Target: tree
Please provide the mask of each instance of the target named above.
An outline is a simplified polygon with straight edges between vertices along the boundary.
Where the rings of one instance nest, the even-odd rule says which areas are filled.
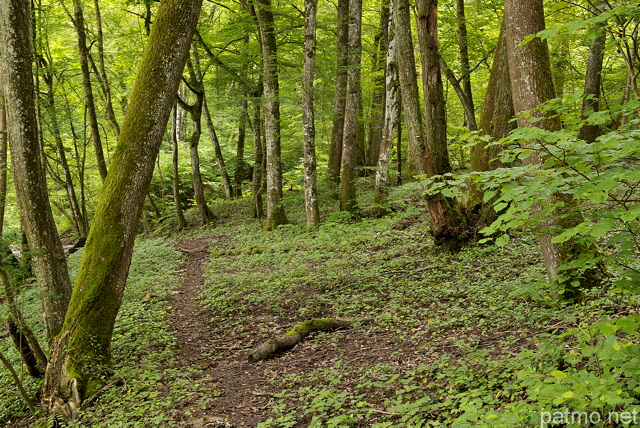
[[[490,144],[504,138],[515,128],[515,124],[512,120],[515,116],[513,105],[506,40],[503,19],[494,58],[487,85],[485,98],[480,117],[480,134],[492,137],[488,143],[482,140],[478,141],[470,150],[470,171],[492,171],[502,166],[501,162],[497,159],[501,149],[500,145]],[[479,218],[477,223],[479,227],[487,226],[495,220],[496,215],[491,203],[484,203],[484,193],[481,187],[471,182],[468,199],[468,210],[479,212]]]
[[[104,370],[98,368],[110,366],[110,343],[128,272],[137,226],[152,175],[157,154],[176,95],[201,7],[201,0],[163,0],[160,4],[141,62],[109,173],[103,187],[80,266],[76,282],[66,315],[62,332],[53,342],[44,387],[43,402],[55,412],[73,417],[83,399],[93,394],[104,380]]]
[[[528,38],[545,29],[543,0],[505,0],[505,21],[508,58],[514,109],[518,117],[518,126],[523,127],[539,127],[549,131],[559,131],[562,125],[557,114],[546,111],[538,107],[555,97],[555,92],[547,43],[539,37]],[[568,229],[580,223],[582,218],[574,202],[566,196],[559,194],[555,197],[562,201],[564,206],[553,216],[557,219],[547,219],[542,222],[542,230],[537,234],[548,275],[552,279],[559,277],[561,266],[582,256],[593,257],[597,252],[594,242],[586,242],[570,239],[561,244],[552,243],[555,228]],[[599,284],[603,273],[600,265],[582,270],[577,270],[564,272],[566,292],[565,297],[578,297],[581,289]],[[533,140],[527,143],[532,149],[531,155],[522,161],[526,165],[541,165],[544,161],[546,154]],[[533,205],[534,214],[542,210],[542,201]],[[536,120],[535,124],[528,119],[525,113]],[[578,287],[572,284],[575,280],[579,283]]]
[[[341,177],[340,182],[340,209],[347,212],[354,213],[358,208],[355,182],[356,178],[356,165],[358,126],[358,122],[360,110],[361,76],[361,55],[362,45],[361,36],[362,4],[361,0],[350,0],[349,5],[348,56],[347,84],[343,138],[342,145]]]
[[[283,195],[282,184],[281,146],[280,135],[280,108],[277,52],[273,14],[270,0],[256,0],[256,11],[258,20],[262,53],[263,71],[263,92],[265,117],[266,161],[267,201],[267,216],[265,230],[273,230],[279,225],[287,223],[286,215],[281,203]]]
[[[345,113],[347,82],[348,50],[349,20],[349,0],[338,0],[337,7],[336,50],[337,54],[336,65],[335,88],[333,107],[333,115],[331,141],[328,166],[329,172],[329,176],[333,184],[337,187],[340,182],[340,177]]]
[[[471,82],[471,69],[469,60],[467,28],[466,22],[465,5],[464,0],[456,0],[456,12],[458,27],[458,37],[459,53],[461,65],[461,73],[462,89],[466,99],[465,112],[467,117],[468,125],[471,131],[477,130],[475,118],[475,112],[472,89]]]
[[[88,50],[86,42],[86,33],[81,0],[73,0],[74,12],[74,17],[72,20],[76,29],[78,42],[78,47],[85,97],[86,107],[90,125],[99,174],[103,182],[107,174],[107,167],[103,151],[97,114],[94,99],[93,91],[90,74],[88,56]]]
[[[394,0],[391,0],[390,11],[388,18],[388,33],[389,37],[386,58],[385,81],[385,88],[386,94],[385,99],[384,118],[384,122],[376,172],[375,197],[375,201],[381,211],[386,211],[387,207],[389,172],[389,164],[399,110],[399,101],[398,97],[399,83],[397,57],[397,46],[394,34],[393,19],[393,4]]]
[[[318,227],[320,223],[319,205],[316,187],[316,162],[315,139],[314,107],[313,92],[314,67],[316,43],[316,26],[317,0],[305,0],[305,33],[303,79],[302,102],[304,149],[304,158],[305,206],[307,227],[312,228]]]
[[[446,123],[446,113],[441,68],[441,64],[437,31],[437,0],[416,0],[416,10],[420,47],[425,110],[425,135],[426,145],[422,155],[422,159],[427,177],[442,176],[453,172],[449,158]],[[446,252],[458,250],[466,238],[465,234],[466,220],[462,214],[455,197],[446,197],[439,192],[428,196],[427,201],[430,217],[430,229],[436,245]]]
[[[64,255],[50,206],[44,167],[42,162],[32,69],[31,40],[31,21],[28,3],[20,0],[11,0],[0,3],[0,57],[0,73],[3,77],[3,90],[5,97],[5,110],[15,186],[21,216],[32,255],[38,286],[41,292],[45,326],[47,336],[50,340],[61,331],[71,291],[71,286]]]
[[[179,166],[178,160],[179,160],[179,143],[177,124],[177,119],[178,101],[173,108],[171,133],[172,139],[172,167],[173,177],[172,181],[174,205],[176,213],[177,223],[176,230],[183,230],[187,225],[182,208],[182,199],[180,193]]]

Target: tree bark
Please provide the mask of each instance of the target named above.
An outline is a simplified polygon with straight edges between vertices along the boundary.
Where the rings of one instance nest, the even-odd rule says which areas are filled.
[[[101,13],[99,4],[99,0],[94,0],[94,4],[96,20],[97,41],[99,70],[100,81],[105,98],[105,112],[107,117],[113,128],[116,138],[119,136],[120,131],[120,127],[113,108],[111,89],[106,71],[104,56],[104,38],[103,34]]]
[[[335,187],[339,186],[340,180],[342,153],[346,100],[348,55],[349,13],[349,0],[338,0],[337,9],[336,56],[337,54],[335,87],[333,107],[332,131],[328,165],[329,177]],[[337,191],[335,196],[339,197]]]
[[[491,136],[491,141],[497,141],[507,136],[516,126],[512,120],[515,116],[511,88],[511,83],[509,75],[509,65],[507,53],[506,36],[503,19],[501,29],[487,86],[485,99],[480,118],[480,134]],[[489,144],[483,141],[479,141],[470,149],[470,171],[491,171],[504,166],[497,158],[501,150],[501,146]],[[469,188],[468,205],[468,210],[477,212],[479,216],[477,223],[478,227],[488,226],[495,220],[496,214],[491,203],[484,203],[484,192],[477,184],[471,183]]]
[[[437,31],[437,0],[416,0],[416,7],[422,64],[422,76],[425,104],[425,134],[427,147],[423,155],[427,176],[450,174],[454,171],[450,164],[446,131],[446,110],[440,64],[441,64]],[[466,225],[466,220],[460,211],[456,198],[448,198],[439,193],[426,198],[430,217],[430,230],[436,246],[446,252],[454,252],[458,250],[466,239],[465,233]]]
[[[385,120],[385,108],[386,86],[385,81],[386,57],[389,40],[389,19],[390,13],[389,0],[382,1],[380,16],[380,23],[378,32],[375,37],[372,71],[373,90],[372,94],[371,115],[369,129],[366,162],[366,166],[376,166],[378,162],[383,136],[383,131]]]
[[[381,214],[388,210],[389,162],[393,145],[399,110],[399,102],[398,97],[399,83],[397,57],[397,44],[394,36],[393,17],[393,4],[394,0],[391,0],[390,13],[388,17],[388,33],[389,37],[386,58],[385,85],[386,96],[385,97],[384,122],[376,172],[375,193],[375,202]]]
[[[465,109],[469,130],[474,131],[478,130],[475,118],[475,111],[471,81],[471,69],[469,60],[467,28],[464,0],[456,0],[456,12],[458,31],[459,51],[461,67],[461,79],[463,91],[467,102]]]
[[[234,189],[234,194],[236,198],[242,198],[242,183],[244,179],[245,173],[244,155],[245,147],[248,112],[248,102],[246,98],[242,100],[241,114],[238,123],[238,135],[236,155],[236,165],[234,175],[234,180],[235,184]]]
[[[306,221],[308,228],[317,228],[320,223],[319,205],[316,187],[317,178],[316,167],[314,108],[314,96],[313,92],[314,68],[316,45],[316,24],[317,0],[305,0],[304,56],[303,75],[302,98],[304,161],[304,186]]]
[[[173,180],[173,193],[175,212],[176,210],[177,224],[176,228],[178,231],[185,228],[187,224],[182,209],[182,201],[180,193],[179,166],[178,162],[179,158],[178,129],[177,131],[177,111],[178,107],[177,101],[173,109],[172,132],[172,158]]]
[[[0,56],[0,73],[3,77],[3,90],[5,97],[5,107],[15,186],[21,216],[32,254],[34,268],[42,298],[45,328],[49,339],[58,334],[61,330],[71,291],[70,280],[66,266],[66,260],[50,207],[45,173],[40,154],[41,150],[36,112],[31,54],[31,24],[28,3],[18,0],[0,2]]]
[[[546,41],[537,37],[522,46],[521,42],[527,37],[545,29],[543,0],[505,0],[506,34],[513,102],[516,114],[532,111],[531,117],[541,119],[534,124],[520,114],[517,124],[522,127],[540,127],[549,131],[559,131],[562,125],[558,116],[535,110],[541,104],[555,97],[548,47]],[[553,235],[552,229],[559,228],[564,229],[572,227],[581,222],[582,217],[574,201],[558,194],[557,198],[564,203],[564,207],[556,213],[559,217],[555,220],[548,219],[542,222],[543,231],[538,236],[548,275],[552,279],[558,277],[560,266],[585,254],[597,257],[597,250],[594,243],[579,243],[574,238],[562,244],[555,244],[551,242]],[[562,276],[569,277],[565,284],[565,298],[579,297],[580,290],[600,283],[603,272],[599,266],[582,272],[564,272]],[[524,165],[538,165],[544,162],[545,154],[540,150],[534,150],[531,156],[523,160]],[[540,204],[534,204],[534,214],[541,209]],[[572,285],[572,281],[578,281],[579,287]],[[529,142],[530,147],[535,147],[534,142]]]
[[[81,0],[73,0],[74,10],[74,23],[77,34],[80,64],[82,75],[86,106],[94,147],[99,174],[104,183],[107,173],[107,168],[103,150],[92,86],[89,68],[88,55],[88,51],[86,43],[86,35]]]
[[[582,119],[584,120],[592,113],[599,111],[599,103],[601,94],[602,72],[604,57],[604,51],[606,39],[606,35],[605,28],[606,24],[604,21],[596,24],[596,30],[600,32],[600,35],[591,41],[585,76],[584,97],[582,103]],[[579,131],[579,138],[589,143],[594,142],[601,132],[600,125],[584,124]]]
[[[92,395],[104,381],[104,371],[97,368],[110,366],[110,344],[116,317],[120,305],[129,268],[136,231],[154,168],[154,164],[176,94],[200,11],[202,0],[163,0],[159,5],[155,21],[144,52],[109,173],[103,187],[85,249],[62,332],[53,343],[43,393],[43,403],[54,412],[74,416],[83,399]]]
[[[280,108],[277,53],[274,23],[271,0],[255,0],[261,42],[263,67],[265,126],[266,152],[267,206],[267,216],[265,230],[273,230],[279,225],[287,223],[287,218],[281,202],[283,196],[282,179],[280,124]]]
[[[357,323],[369,324],[372,320],[367,318],[355,319],[325,318],[319,319],[310,319],[293,327],[290,331],[281,336],[270,339],[257,347],[248,355],[248,362],[255,362],[267,359],[277,352],[281,352],[292,349],[294,347],[312,333],[321,331],[328,332],[340,329],[350,328]]]
[[[252,181],[253,197],[252,212],[254,218],[260,219],[264,218],[264,212],[262,196],[264,192],[265,161],[263,140],[262,135],[262,123],[260,103],[260,93],[256,91],[252,101],[253,121],[253,139],[255,154],[255,160]]]
[[[360,109],[361,75],[361,57],[362,43],[361,38],[362,4],[361,0],[350,0],[349,5],[348,56],[347,85],[342,151],[340,190],[340,210],[355,213],[358,209],[356,187],[356,161],[358,137],[358,122]]]
[[[233,198],[233,187],[230,180],[228,172],[217,136],[217,134],[214,127],[205,96],[203,103],[203,110],[206,123],[212,142],[223,186],[225,197],[225,199],[229,200]]]

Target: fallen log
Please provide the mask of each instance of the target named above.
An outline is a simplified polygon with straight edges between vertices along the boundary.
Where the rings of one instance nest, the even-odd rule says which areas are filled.
[[[320,319],[310,319],[293,327],[290,331],[281,336],[275,337],[268,340],[255,348],[248,356],[249,362],[257,362],[268,358],[277,352],[281,352],[289,350],[294,347],[310,334],[319,331],[328,332],[340,329],[350,328],[355,324],[367,324],[373,321],[371,318],[353,318],[349,319],[335,318],[324,318]]]

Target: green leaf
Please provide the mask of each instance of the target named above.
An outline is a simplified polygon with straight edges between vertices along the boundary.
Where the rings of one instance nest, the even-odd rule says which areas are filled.
[[[608,218],[604,218],[597,223],[591,228],[590,233],[591,237],[600,238],[615,227],[615,219]]]
[[[563,379],[567,377],[567,374],[559,370],[555,370],[551,372],[550,375],[558,379]]]
[[[496,237],[495,244],[497,246],[503,246],[507,244],[510,240],[510,236],[508,234],[504,234],[497,238]]]

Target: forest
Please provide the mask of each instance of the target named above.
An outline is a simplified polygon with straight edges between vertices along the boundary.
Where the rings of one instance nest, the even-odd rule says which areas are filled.
[[[640,5],[634,0],[330,0],[126,0],[0,0],[0,423],[7,427],[568,427],[640,426]]]

